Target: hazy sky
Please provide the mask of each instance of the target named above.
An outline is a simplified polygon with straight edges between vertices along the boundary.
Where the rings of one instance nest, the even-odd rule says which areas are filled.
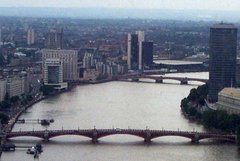
[[[0,6],[10,6],[41,7],[106,7],[115,8],[113,7],[122,8],[148,8],[171,9],[196,9],[219,10],[240,10],[240,0],[0,0]]]

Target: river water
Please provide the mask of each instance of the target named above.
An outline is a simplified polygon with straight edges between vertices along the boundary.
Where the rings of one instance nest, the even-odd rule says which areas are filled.
[[[189,130],[206,131],[201,125],[189,121],[181,114],[180,107],[180,102],[182,98],[187,96],[191,88],[197,87],[200,83],[191,81],[189,85],[181,85],[176,81],[166,80],[164,84],[157,84],[150,80],[144,80],[147,82],[111,82],[93,85],[78,86],[70,92],[64,93],[39,102],[27,110],[20,118],[31,119],[49,119],[53,118],[56,121],[46,129],[76,129],[101,128],[136,128],[145,129],[146,125],[150,129]],[[138,161],[144,161],[148,160],[155,161],[232,161],[239,161],[240,151],[236,145],[228,143],[223,143],[207,140],[203,141],[198,144],[192,144],[189,139],[178,137],[163,137],[155,139],[149,144],[145,144],[141,138],[128,135],[115,135],[110,137],[101,138],[97,144],[93,144],[88,138],[77,136],[64,136],[53,138],[48,142],[43,144],[43,152],[40,156],[39,160],[44,161]],[[26,149],[18,149],[14,152],[4,152],[0,160],[3,161],[34,161],[33,156],[26,154]],[[33,124],[28,123],[24,124],[15,124],[13,131],[26,130],[44,130],[47,128],[37,124]],[[12,140],[16,145],[25,145],[30,146],[35,144],[41,140],[35,138],[23,137]],[[182,74],[171,74],[169,75],[199,78],[208,78],[208,73],[192,73]]]

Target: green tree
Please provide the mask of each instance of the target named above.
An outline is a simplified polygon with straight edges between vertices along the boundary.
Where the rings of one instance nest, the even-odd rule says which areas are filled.
[[[197,100],[199,96],[196,88],[192,88],[194,89],[191,89],[190,93],[187,98],[189,101],[193,101],[193,102]]]
[[[0,108],[7,109],[11,107],[11,106],[10,102],[6,100],[2,101],[0,105],[2,107]]]
[[[0,113],[0,119],[2,124],[7,124],[9,119],[9,117],[5,114],[1,112]]]
[[[0,56],[0,66],[4,66],[5,64],[5,59],[3,55],[1,53]]]
[[[46,96],[50,94],[54,91],[54,88],[51,86],[44,85],[40,87],[40,91],[43,92],[43,95]]]

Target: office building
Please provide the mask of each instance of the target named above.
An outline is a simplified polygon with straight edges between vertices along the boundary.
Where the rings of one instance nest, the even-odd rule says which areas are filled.
[[[46,37],[46,48],[49,49],[63,49],[63,29],[59,30],[56,30],[53,29],[49,30],[49,31]]]
[[[31,28],[30,27],[27,31],[27,44],[30,45],[31,45],[35,43],[34,30]]]
[[[62,64],[63,72],[63,81],[74,81],[78,80],[79,77],[78,76],[77,66],[78,54],[76,50],[62,50],[46,49],[42,49],[42,58],[43,62],[47,59],[59,59]]]
[[[149,42],[145,41],[145,36],[143,31],[136,31],[136,34],[128,34],[128,42],[127,59],[128,69],[131,70],[143,70],[144,66],[144,65],[148,65],[152,64],[153,58],[153,42]]]
[[[218,98],[218,92],[219,92],[225,87],[235,86],[236,82],[236,63],[237,41],[237,29],[234,25],[230,24],[226,24],[220,23],[222,24],[217,24],[213,25],[210,29],[210,54],[209,75],[209,90],[208,101],[212,103],[217,102]]]
[[[44,59],[43,66],[43,75],[44,85],[50,85],[55,87],[55,89],[60,89],[67,88],[67,83],[64,83],[63,80],[63,66],[61,61],[59,60],[61,59]]]
[[[143,66],[148,66],[153,64],[153,42],[149,42],[146,41],[142,42],[142,62]]]
[[[127,50],[128,56],[127,60],[128,68],[128,69],[137,70],[138,68],[139,58],[139,54],[138,39],[138,35],[136,34],[130,34],[129,32],[128,37],[128,52]]]

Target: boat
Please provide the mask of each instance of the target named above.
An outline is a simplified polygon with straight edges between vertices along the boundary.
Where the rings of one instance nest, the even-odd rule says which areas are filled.
[[[27,154],[35,154],[37,150],[35,147],[32,147],[27,150]]]
[[[48,120],[44,120],[46,119],[42,120],[41,121],[41,125],[45,126],[50,125],[50,121]]]

